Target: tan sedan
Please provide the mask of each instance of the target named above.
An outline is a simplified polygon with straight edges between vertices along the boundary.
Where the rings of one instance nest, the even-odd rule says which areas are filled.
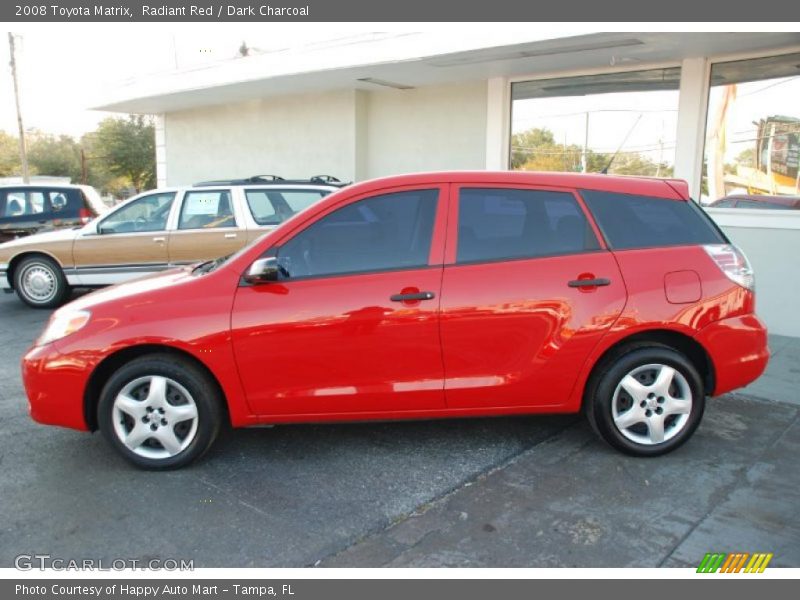
[[[138,195],[101,217],[80,228],[44,233],[0,244],[0,288],[7,292],[16,291],[21,300],[32,307],[48,308],[60,305],[68,297],[71,287],[98,287],[157,272],[173,267],[217,258],[234,252],[265,232],[339,188],[315,178],[305,183],[278,179],[268,184],[250,184],[240,180],[231,184],[155,190]],[[246,181],[265,181],[255,178]]]

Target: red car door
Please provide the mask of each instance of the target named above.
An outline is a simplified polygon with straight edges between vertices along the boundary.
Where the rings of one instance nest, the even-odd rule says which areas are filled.
[[[446,378],[445,387],[448,408],[526,407],[556,410],[567,401],[584,359],[620,314],[627,295],[615,258],[604,247],[578,196],[569,190],[551,190],[517,186],[453,186],[441,303],[441,328]]]
[[[235,356],[250,407],[257,414],[279,416],[321,414],[383,413],[444,408],[443,369],[438,321],[447,203],[447,186],[403,187],[350,201],[327,212],[271,250],[280,264],[281,280],[267,284],[238,287],[232,314],[232,331]]]

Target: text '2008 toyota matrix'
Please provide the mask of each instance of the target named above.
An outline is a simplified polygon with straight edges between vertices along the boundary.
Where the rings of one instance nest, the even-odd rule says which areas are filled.
[[[143,468],[183,467],[207,451],[225,421],[236,427],[282,423],[584,412],[597,433],[615,448],[633,455],[652,456],[676,449],[694,433],[703,413],[706,398],[746,385],[762,374],[768,359],[766,329],[754,313],[754,278],[746,258],[688,197],[686,184],[681,181],[551,173],[457,172],[393,177],[357,184],[329,195],[230,257],[168,271],[89,294],[57,310],[22,365],[32,418],[40,422],[91,431],[100,429],[120,454]]]

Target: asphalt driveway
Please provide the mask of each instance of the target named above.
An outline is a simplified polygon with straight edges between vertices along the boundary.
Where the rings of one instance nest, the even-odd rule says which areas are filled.
[[[67,559],[194,559],[195,566],[695,566],[706,552],[775,552],[771,566],[800,566],[800,525],[795,512],[800,503],[800,472],[795,465],[800,447],[800,405],[794,394],[800,379],[800,340],[774,337],[772,346],[781,350],[768,377],[748,390],[712,401],[694,439],[672,455],[651,460],[624,457],[599,442],[580,418],[567,416],[319,426],[291,426],[225,432],[209,454],[190,469],[157,474],[136,470],[112,452],[100,436],[38,425],[29,420],[18,367],[19,359],[46,321],[49,313],[26,308],[12,296],[0,295],[0,566],[12,566],[15,555],[39,553]]]

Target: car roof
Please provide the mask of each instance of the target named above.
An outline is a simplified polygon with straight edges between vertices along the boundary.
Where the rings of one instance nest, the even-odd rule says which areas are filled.
[[[82,189],[84,186],[68,183],[49,183],[43,182],[41,183],[0,183],[0,188],[49,188],[56,189],[60,188],[65,189]]]
[[[515,171],[442,171],[417,173],[385,177],[355,184],[347,188],[351,193],[372,191],[395,186],[454,183],[475,184],[510,184],[555,187],[620,193],[621,194],[642,195],[677,200],[689,200],[688,184],[684,180],[649,177],[553,172]]]

